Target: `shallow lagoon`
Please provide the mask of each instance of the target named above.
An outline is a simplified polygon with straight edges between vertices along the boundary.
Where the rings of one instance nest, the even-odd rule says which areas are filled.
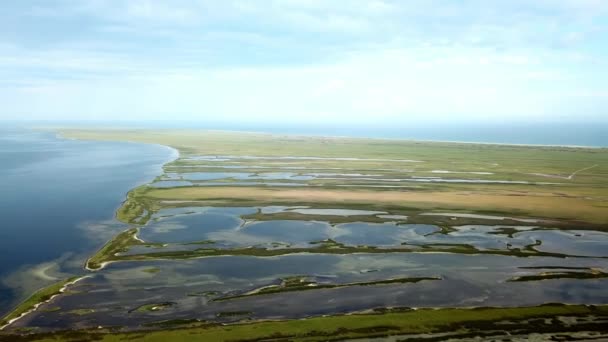
[[[227,207],[223,208],[191,207],[164,209],[155,214],[150,222],[140,230],[138,237],[147,242],[168,244],[164,247],[149,248],[135,246],[125,254],[147,253],[201,248],[200,244],[177,247],[173,244],[185,244],[204,241],[208,248],[242,248],[249,247],[274,248],[316,248],[321,241],[331,241],[348,246],[368,246],[380,248],[417,248],[427,246],[468,246],[480,251],[505,251],[532,250],[576,256],[608,257],[608,233],[593,231],[561,231],[527,225],[473,225],[453,226],[448,230],[432,224],[412,224],[402,219],[403,215],[390,215],[385,212],[344,209],[323,209],[304,207],[275,206],[271,207]],[[297,213],[311,216],[311,220],[246,220],[241,217],[261,212],[266,214]],[[323,220],[324,214],[352,218],[352,222],[333,224]],[[366,216],[380,218],[388,216],[383,224],[357,221]]]
[[[41,311],[20,322],[38,326],[67,327],[77,321],[81,326],[102,325],[124,325],[133,327],[145,323],[178,318],[194,318],[215,321],[229,321],[243,319],[239,316],[226,316],[221,313],[242,312],[245,317],[270,319],[291,318],[356,311],[384,307],[431,307],[506,306],[533,305],[551,302],[578,303],[608,303],[608,295],[605,290],[608,279],[579,280],[571,279],[559,279],[530,282],[509,282],[515,275],[536,274],[541,271],[528,267],[608,267],[607,259],[516,258],[505,256],[481,256],[437,253],[433,254],[379,254],[332,255],[304,254],[265,258],[240,256],[228,257],[213,257],[193,260],[132,262],[113,264],[91,278],[84,280],[73,287],[74,292],[45,305],[61,306],[63,313]],[[305,276],[319,284],[348,284],[406,277],[440,277],[440,280],[427,280],[415,283],[359,286],[266,294],[220,301],[214,299],[241,294],[261,287],[279,283],[281,279],[294,275]],[[135,312],[138,307],[155,303],[171,303],[165,309],[152,312]],[[67,312],[76,309],[91,309],[96,310],[84,318]],[[153,273],[145,271],[151,267],[159,270]]]

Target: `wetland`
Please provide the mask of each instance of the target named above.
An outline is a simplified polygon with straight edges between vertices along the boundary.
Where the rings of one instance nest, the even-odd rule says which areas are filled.
[[[58,283],[35,294],[3,319],[2,336],[27,340],[59,339],[158,340],[194,333],[223,340],[265,339],[315,341],[395,336],[401,339],[450,336],[456,338],[527,332],[526,324],[533,321],[538,332],[574,336],[604,336],[608,319],[608,150],[599,148],[519,146],[269,135],[230,132],[62,129],[61,134],[69,138],[163,144],[179,151],[179,158],[166,163],[153,181],[133,188],[115,214],[121,228],[82,263],[82,269],[65,283]]]

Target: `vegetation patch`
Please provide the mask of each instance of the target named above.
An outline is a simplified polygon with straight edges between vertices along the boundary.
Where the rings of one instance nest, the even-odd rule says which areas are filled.
[[[504,333],[506,328],[511,334],[550,333],[563,334],[580,331],[608,332],[605,321],[608,317],[608,306],[562,305],[553,304],[531,307],[509,308],[482,308],[470,309],[466,308],[399,310],[375,313],[326,316],[295,320],[269,321],[229,324],[214,324],[183,328],[176,328],[154,331],[120,332],[103,331],[104,329],[47,333],[36,333],[28,335],[5,335],[10,342],[43,341],[97,341],[106,342],[125,341],[140,342],[190,341],[194,339],[213,342],[226,341],[242,342],[271,340],[303,342],[334,341],[351,339],[423,334],[433,334],[450,333],[450,337],[465,338],[476,338]],[[247,316],[250,312],[225,312],[222,317]]]
[[[76,309],[68,311],[69,314],[77,315],[78,316],[82,316],[94,313],[95,311],[95,309]]]
[[[221,295],[221,292],[219,291],[202,291],[200,292],[196,292],[188,293],[187,296],[196,297],[201,297],[210,298],[215,297]]]
[[[86,267],[91,270],[95,270],[99,269],[107,262],[119,260],[123,260],[126,256],[119,256],[116,254],[128,251],[129,247],[139,245],[153,246],[158,247],[163,244],[145,243],[137,239],[136,235],[139,229],[133,228],[120,233],[107,243],[90,258],[86,261]]]
[[[248,316],[252,314],[254,312],[248,311],[227,311],[225,312],[220,312],[216,314],[216,317],[220,318],[231,317],[235,317]]]
[[[116,214],[117,219],[125,223],[132,224],[145,224],[152,214],[152,209],[149,201],[146,200],[142,195],[145,191],[145,187],[138,187],[129,192],[126,199],[118,210]]]
[[[591,269],[587,272],[582,272],[570,271],[544,272],[534,275],[530,275],[518,276],[510,279],[507,281],[514,282],[539,281],[543,280],[558,279],[595,279],[604,278],[608,277],[608,273],[595,269]]]
[[[372,281],[364,282],[358,282],[339,284],[332,284],[318,283],[306,276],[294,276],[292,277],[284,278],[279,285],[269,285],[238,295],[227,296],[215,299],[213,301],[223,301],[246,297],[271,294],[286,292],[301,291],[324,289],[333,289],[360,286],[370,286],[396,284],[415,283],[427,280],[441,280],[441,277],[412,277],[396,278]]]
[[[61,281],[39,290],[26,300],[21,303],[8,314],[0,320],[0,327],[1,327],[7,324],[12,320],[19,317],[23,314],[27,312],[36,308],[36,306],[40,304],[50,300],[52,297],[61,293],[64,287],[78,279],[78,277],[73,277],[68,279]]]
[[[160,272],[160,268],[158,267],[149,267],[151,268],[146,268],[142,270],[143,272],[153,274]]]
[[[134,309],[129,311],[129,313],[134,312],[144,313],[147,312],[154,312],[163,310],[168,308],[176,304],[177,303],[171,302],[163,302],[161,303],[151,303],[142,305]]]
[[[432,253],[441,252],[446,253],[502,255],[522,257],[542,256],[564,258],[571,256],[566,254],[538,251],[531,248],[504,250],[478,250],[472,246],[459,244],[406,245],[392,248],[381,248],[366,245],[350,246],[329,239],[317,242],[312,242],[312,248],[297,247],[279,248],[247,247],[243,248],[201,248],[192,250],[157,252],[117,256],[111,256],[109,260],[122,261],[172,259],[176,260],[218,256],[249,256],[268,257],[304,253],[327,254],[337,254],[341,255],[357,253],[383,254],[390,253]]]

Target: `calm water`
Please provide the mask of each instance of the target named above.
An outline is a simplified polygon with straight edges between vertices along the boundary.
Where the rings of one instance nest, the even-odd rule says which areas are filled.
[[[201,129],[264,132],[280,134],[286,134],[380,138],[410,139],[417,140],[478,142],[544,145],[572,145],[602,147],[608,147],[608,121],[588,122],[575,122],[557,121],[551,122],[539,121],[517,122],[507,121],[501,122],[482,120],[465,122],[460,120],[428,122],[418,120],[406,121],[384,122],[360,124],[341,122],[319,124],[300,122],[290,124],[286,123],[258,122],[227,122],[207,119],[206,121],[181,121],[177,120],[140,122],[134,121],[108,122],[94,122],[95,127],[131,127],[161,129],[166,128],[185,129]],[[81,122],[76,121],[59,123],[50,121],[29,123],[39,125],[50,124],[90,128],[92,124],[91,121]]]
[[[175,156],[173,150],[163,146],[128,143],[81,141],[61,139],[50,133],[11,129],[0,130],[0,213],[3,221],[0,227],[0,277],[4,281],[0,286],[0,314],[7,310],[20,291],[6,285],[7,279],[19,271],[25,271],[32,266],[53,260],[70,260],[74,262],[61,264],[61,272],[79,272],[82,265],[80,261],[102,244],[105,234],[93,234],[92,229],[121,226],[113,218],[114,212],[124,198],[127,191],[139,184],[150,181],[161,172],[161,165]],[[19,287],[27,285],[12,282]]]
[[[603,147],[608,147],[608,123],[604,122],[594,123],[553,123],[549,122],[525,123],[489,123],[477,122],[461,123],[448,122],[444,123],[423,124],[415,123],[411,124],[377,125],[364,125],[354,126],[344,125],[322,126],[297,126],[288,128],[278,127],[270,127],[265,129],[261,127],[257,129],[274,133],[289,133],[322,135],[385,138],[440,141],[452,141],[494,143],[544,145],[569,145]]]

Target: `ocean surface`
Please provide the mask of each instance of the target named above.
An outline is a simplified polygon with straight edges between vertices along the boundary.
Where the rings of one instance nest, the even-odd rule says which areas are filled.
[[[608,147],[608,123],[472,123],[396,124],[392,125],[385,123],[358,125],[351,124],[319,125],[310,125],[306,124],[286,126],[264,125],[242,125],[238,127],[218,124],[214,125],[202,125],[201,127],[212,129],[253,131],[283,134],[293,134],[382,138],[432,141],[445,141],[491,143],[512,144]],[[178,127],[198,127],[198,124],[175,126]]]
[[[177,156],[175,151],[165,146],[118,142],[104,142],[69,140],[56,137],[55,133],[16,129],[0,129],[0,314],[7,312],[14,303],[33,290],[53,280],[53,274],[77,274],[81,272],[84,260],[97,249],[115,232],[126,227],[114,219],[115,212],[131,188],[150,181],[161,172],[161,165]]]
[[[453,122],[441,121],[430,123],[415,121],[410,123],[379,120],[375,123],[358,124],[353,122],[338,122],[330,124],[296,123],[246,122],[199,121],[195,122],[171,120],[173,121],[150,121],[144,122],[127,121],[115,122],[34,122],[29,125],[51,125],[72,126],[85,128],[98,127],[144,128],[159,129],[167,128],[174,129],[197,129],[262,132],[270,133],[327,136],[341,136],[419,140],[428,141],[451,141],[515,144],[608,147],[608,120],[597,122],[580,121],[576,122],[494,122],[485,121]],[[14,122],[17,126],[26,124]]]

